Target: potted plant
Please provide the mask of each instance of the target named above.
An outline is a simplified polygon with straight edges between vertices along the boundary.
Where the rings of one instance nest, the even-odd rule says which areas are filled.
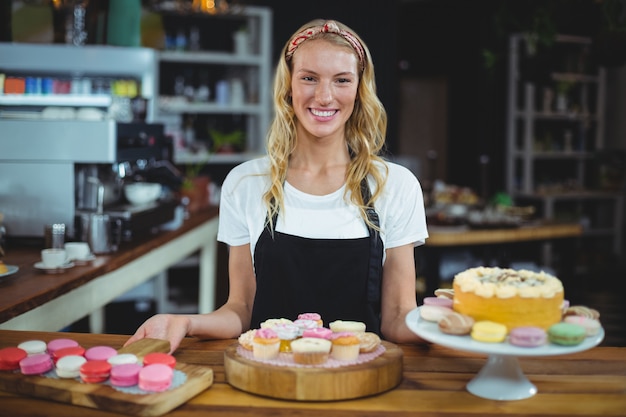
[[[216,153],[233,153],[240,152],[243,148],[245,136],[243,130],[236,130],[229,132],[224,132],[214,129],[210,129],[209,132],[212,139],[212,150]]]
[[[206,164],[205,162],[196,163],[187,165],[186,164],[184,178],[180,190],[181,201],[186,205],[187,209],[191,214],[209,205],[209,192],[210,176],[202,174],[202,170]]]

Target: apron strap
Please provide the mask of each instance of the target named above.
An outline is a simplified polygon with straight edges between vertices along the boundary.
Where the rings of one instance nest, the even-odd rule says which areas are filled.
[[[380,314],[381,296],[382,270],[382,253],[383,255],[382,241],[379,236],[379,231],[369,225],[368,226],[370,237],[370,253],[369,264],[368,287],[368,301],[376,314]],[[370,201],[371,199],[371,191],[366,177],[361,181],[361,192],[364,203],[367,207],[365,211],[370,222],[380,229],[380,223],[378,215]]]

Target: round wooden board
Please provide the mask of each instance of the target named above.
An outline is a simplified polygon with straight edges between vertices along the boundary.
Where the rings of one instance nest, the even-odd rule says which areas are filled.
[[[226,348],[224,357],[226,381],[234,387],[250,393],[280,399],[307,401],[326,401],[352,399],[378,394],[396,387],[402,381],[402,350],[397,346],[389,342],[383,341],[385,352],[373,360],[365,363],[337,368],[313,368],[278,366],[271,365],[244,358],[237,353],[238,342]]]

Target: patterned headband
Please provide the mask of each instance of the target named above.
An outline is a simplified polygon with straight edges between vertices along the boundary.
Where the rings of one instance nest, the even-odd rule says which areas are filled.
[[[352,47],[356,52],[358,56],[359,62],[362,66],[364,64],[365,56],[364,48],[354,34],[344,30],[340,29],[335,21],[330,20],[321,25],[308,28],[294,35],[288,45],[285,58],[288,62],[292,57],[295,51],[301,43],[321,33],[334,33],[340,35],[349,42]]]

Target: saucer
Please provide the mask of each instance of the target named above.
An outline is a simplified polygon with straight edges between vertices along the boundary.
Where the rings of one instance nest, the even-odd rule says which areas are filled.
[[[85,265],[90,262],[96,259],[96,258],[95,254],[92,253],[87,256],[83,258],[77,259],[72,259],[71,262],[72,262],[76,265]]]
[[[62,265],[55,267],[49,267],[44,265],[43,262],[38,262],[34,264],[34,267],[47,273],[52,274],[61,273],[65,271],[65,270],[73,267],[75,263],[71,262],[68,262]]]

